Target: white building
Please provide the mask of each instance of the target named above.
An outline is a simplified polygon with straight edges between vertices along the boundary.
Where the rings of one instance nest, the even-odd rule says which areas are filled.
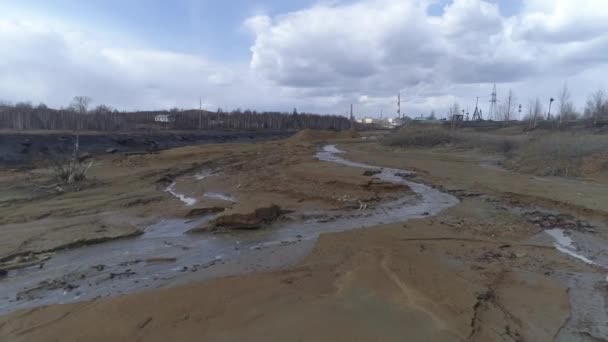
[[[175,122],[175,115],[169,114],[159,114],[155,116],[154,121],[160,123],[170,123]]]

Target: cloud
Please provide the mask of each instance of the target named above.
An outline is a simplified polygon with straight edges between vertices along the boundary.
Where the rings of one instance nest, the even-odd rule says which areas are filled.
[[[67,104],[73,96],[83,94],[94,96],[96,103],[106,103],[121,107],[135,108],[140,106],[144,108],[164,107],[176,104],[186,96],[191,96],[194,103],[193,91],[222,85],[230,81],[233,72],[225,67],[216,65],[196,56],[163,51],[145,50],[134,48],[114,47],[83,32],[66,30],[61,31],[49,26],[37,25],[22,21],[0,20],[0,46],[11,47],[0,52],[0,89],[3,95],[11,99],[40,101],[55,105]]]
[[[515,33],[519,38],[544,43],[564,43],[590,40],[604,34],[608,29],[608,8],[604,0],[586,0],[582,2],[578,0],[526,0],[524,12],[519,16]]]
[[[354,3],[323,4],[277,17],[258,16],[250,19],[248,26],[255,36],[250,67],[264,78],[271,80],[280,86],[343,94],[345,99],[357,99],[365,96],[386,97],[400,89],[427,88],[431,86],[446,91],[454,84],[466,89],[469,84],[492,84],[517,85],[545,77],[576,78],[580,72],[606,64],[602,51],[608,51],[608,9],[601,0],[591,0],[591,6],[581,6],[580,1],[570,0],[525,0],[522,12],[510,17],[503,16],[497,4],[480,0],[455,0],[444,7],[442,15],[428,16],[428,6],[435,2],[420,0],[365,0]],[[415,94],[411,104],[415,107],[427,102],[417,99],[425,94]],[[444,92],[445,97],[449,99],[451,94]]]
[[[22,20],[0,19],[0,46],[12,48],[0,50],[0,100],[42,102],[54,107],[66,106],[75,95],[86,95],[93,98],[95,104],[107,104],[120,109],[139,110],[179,107],[186,108],[197,107],[201,96],[206,108],[249,108],[261,110],[290,110],[296,106],[302,111],[330,112],[341,99],[340,94],[315,93],[275,86],[250,69],[247,61],[240,63],[228,63],[213,61],[198,54],[192,54],[149,48],[132,42],[128,37],[124,41],[104,39],[85,31],[54,23],[34,23]]]
[[[501,95],[512,87],[522,100],[533,96],[550,97],[566,79],[573,90],[573,97],[579,103],[608,76],[608,65],[604,55],[608,48],[608,9],[603,0],[586,0],[584,6],[577,0],[523,0],[519,12],[506,17],[496,1],[472,0],[360,0],[356,1],[328,1],[295,11],[274,16],[256,15],[246,19],[240,26],[250,33],[251,43],[240,48],[251,51],[251,59],[234,62],[213,60],[201,54],[164,50],[134,39],[126,32],[121,36],[101,30],[91,32],[58,19],[24,20],[22,16],[0,18],[0,99],[41,101],[53,106],[66,105],[74,95],[89,95],[97,102],[127,109],[143,109],[196,106],[200,95],[208,107],[241,108],[312,111],[324,113],[345,113],[353,102],[358,114],[394,113],[396,108],[396,92],[403,91],[405,112],[414,115],[434,109],[439,113],[457,100],[465,107],[474,105],[476,97],[480,95],[485,105],[493,83],[497,83]],[[440,14],[429,15],[429,7],[444,4]]]

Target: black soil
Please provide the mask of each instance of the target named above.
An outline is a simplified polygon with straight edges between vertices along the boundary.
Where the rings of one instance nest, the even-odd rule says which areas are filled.
[[[294,132],[280,131],[206,131],[202,132],[172,133],[174,132],[134,133],[114,133],[87,134],[79,136],[81,155],[89,155],[132,153],[146,153],[190,145],[218,143],[237,143],[281,139],[291,136]],[[69,133],[10,133],[0,134],[0,166],[13,168],[30,167],[36,162],[44,162],[61,159],[70,155],[73,149],[75,136]]]

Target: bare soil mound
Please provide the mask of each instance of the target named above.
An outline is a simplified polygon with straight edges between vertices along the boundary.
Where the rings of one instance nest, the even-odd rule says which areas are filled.
[[[227,230],[258,229],[275,221],[284,213],[279,206],[272,204],[272,205],[255,208],[253,211],[243,212],[235,212],[220,216],[209,224],[207,224],[202,227],[192,230],[192,232]]]

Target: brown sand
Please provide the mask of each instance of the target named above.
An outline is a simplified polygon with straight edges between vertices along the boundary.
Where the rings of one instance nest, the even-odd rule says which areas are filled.
[[[542,230],[504,209],[505,203],[536,203],[578,214],[606,217],[607,185],[583,181],[547,180],[481,167],[479,155],[418,151],[391,151],[374,143],[340,145],[351,153],[348,157],[375,164],[416,170],[419,179],[452,190],[490,194],[495,197],[463,197],[462,203],[433,218],[322,236],[311,254],[299,264],[287,270],[237,276],[113,298],[27,310],[0,317],[0,341],[269,341],[329,341],[342,340],[365,341],[552,341],[571,314],[567,289],[550,276],[555,270],[595,272],[592,268],[562,255],[549,244],[531,244],[528,240]],[[359,201],[392,195],[364,188],[368,179],[359,170],[316,162],[312,158],[316,145],[297,145],[292,142],[200,148],[186,148],[134,159],[127,169],[115,171],[116,165],[98,170],[100,179],[110,184],[109,191],[123,208],[127,198],[120,197],[120,189],[129,181],[142,188],[138,200],[163,190],[153,185],[156,180],[169,174],[192,172],[192,161],[198,161],[196,168],[221,166],[225,173],[212,181],[197,183],[182,177],[177,189],[221,190],[245,199],[240,205],[227,205],[227,214],[252,205],[252,193],[260,203],[276,203],[293,210],[346,207]],[[160,202],[143,203],[127,210],[130,214],[144,216],[154,211],[167,215],[186,215],[185,209],[176,199],[168,197]],[[57,202],[51,199],[39,199],[43,208]],[[87,199],[79,210],[90,212]],[[209,202],[196,204],[203,207],[218,204]]]

